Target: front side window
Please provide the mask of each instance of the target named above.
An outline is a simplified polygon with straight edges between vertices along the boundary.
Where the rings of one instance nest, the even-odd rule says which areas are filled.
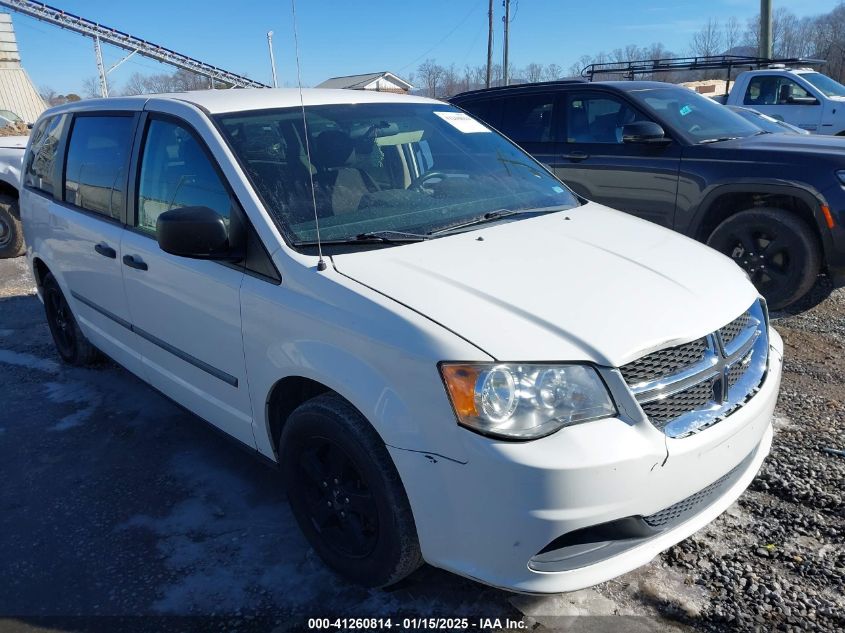
[[[499,128],[501,132],[518,143],[537,143],[554,141],[553,116],[555,98],[553,94],[530,94],[517,96],[503,100],[503,107],[502,120]]]
[[[656,120],[671,126],[689,141],[695,143],[710,143],[750,136],[764,132],[759,128],[725,106],[686,88],[668,86],[664,88],[646,88],[629,90],[628,94],[632,99],[654,114]]]
[[[138,193],[138,210],[137,227],[147,232],[155,234],[157,217],[162,213],[175,208],[198,206],[208,207],[225,219],[229,218],[232,203],[228,192],[209,157],[196,137],[186,128],[172,121],[153,119],[148,126],[141,159]],[[266,147],[274,147],[271,139],[264,139]]]
[[[29,151],[25,168],[24,185],[41,191],[48,194],[53,194],[53,173],[57,148],[60,141],[66,118],[63,114],[49,119],[45,119],[38,123],[32,132]]]
[[[130,116],[79,116],[74,120],[68,144],[65,178],[65,201],[81,208],[120,220],[125,201],[125,195],[127,164],[134,128],[134,118]]]
[[[807,99],[814,98],[809,92],[792,79],[776,75],[764,75],[752,77],[743,102],[747,105],[793,105],[792,98]]]
[[[310,182],[312,177],[322,240],[348,240],[373,231],[402,231],[425,235],[492,212],[571,208],[579,204],[576,198],[539,163],[495,132],[459,110],[445,104],[383,103],[309,106],[306,111],[311,159],[306,154],[301,109],[295,108],[218,115],[217,120],[226,139],[268,209],[295,244],[310,243],[317,237]]]
[[[613,95],[605,94],[576,93],[569,97],[566,111],[567,143],[591,143],[622,144],[622,128],[629,123],[647,120],[643,115],[623,100]]]

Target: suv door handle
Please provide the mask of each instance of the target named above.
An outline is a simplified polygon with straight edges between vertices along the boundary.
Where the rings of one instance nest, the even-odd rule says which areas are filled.
[[[148,266],[140,257],[133,255],[125,255],[122,259],[124,264],[132,268],[145,271],[148,270]]]
[[[589,154],[579,151],[575,151],[564,155],[563,157],[571,161],[575,162],[579,162],[589,158]]]
[[[102,242],[95,245],[94,249],[97,253],[101,255],[112,259],[116,259],[116,251],[105,243],[106,242]]]

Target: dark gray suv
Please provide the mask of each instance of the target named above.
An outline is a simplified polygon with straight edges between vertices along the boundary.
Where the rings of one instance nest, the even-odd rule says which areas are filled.
[[[639,81],[607,82],[560,81],[480,90],[457,95],[450,101],[505,134],[544,163],[575,192],[588,199],[637,215],[703,241],[733,258],[747,272],[772,308],[783,308],[798,300],[809,291],[820,271],[828,272],[840,285],[845,279],[845,138],[769,134],[723,106],[688,89],[667,83]]]

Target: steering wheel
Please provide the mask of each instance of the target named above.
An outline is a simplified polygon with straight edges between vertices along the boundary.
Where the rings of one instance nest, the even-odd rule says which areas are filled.
[[[448,174],[442,171],[430,171],[413,178],[407,189],[413,189],[424,193],[424,183],[429,180],[437,178],[443,180],[447,178]]]

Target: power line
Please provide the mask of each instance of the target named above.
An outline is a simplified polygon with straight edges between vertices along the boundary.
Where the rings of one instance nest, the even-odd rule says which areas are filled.
[[[479,5],[475,4],[470,10],[447,34],[417,58],[405,65],[399,68],[396,72],[400,72],[416,63],[421,59],[425,57],[457,31],[478,8]]]

